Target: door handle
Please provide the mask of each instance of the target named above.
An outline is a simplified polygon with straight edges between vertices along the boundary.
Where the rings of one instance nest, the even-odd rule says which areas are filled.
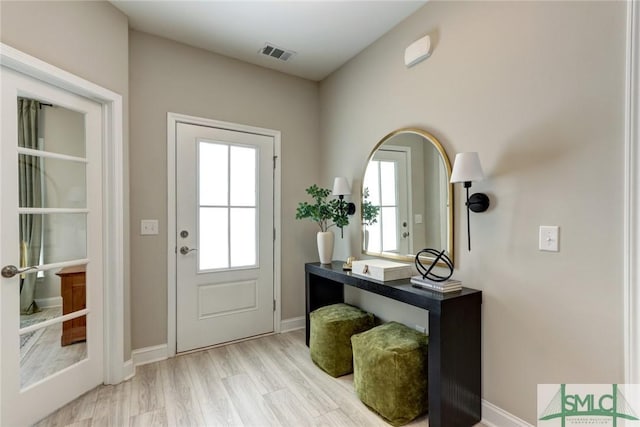
[[[184,255],[188,254],[188,253],[193,251],[197,251],[197,248],[191,248],[191,249],[186,246],[182,246],[179,250],[182,255]]]
[[[36,270],[39,268],[36,266],[32,266],[23,268],[19,268],[14,265],[7,265],[2,268],[1,273],[2,277],[7,278],[11,278],[18,274],[21,274],[31,270]]]
[[[407,238],[409,236],[409,232],[403,232],[402,235],[403,238]]]

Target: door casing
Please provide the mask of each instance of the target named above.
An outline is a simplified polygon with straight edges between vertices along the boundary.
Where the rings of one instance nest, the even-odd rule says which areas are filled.
[[[104,245],[103,263],[114,268],[104,269],[103,279],[104,287],[104,313],[104,384],[117,384],[132,374],[132,363],[124,361],[124,294],[125,272],[124,245],[124,198],[123,113],[122,96],[0,42],[0,62],[2,66],[73,93],[93,100],[102,106],[103,170],[102,178],[104,187],[103,208],[103,231],[108,238]],[[3,376],[0,369],[0,381]]]
[[[274,333],[279,333],[281,329],[281,205],[281,169],[280,165],[281,137],[280,131],[228,122],[169,112],[167,116],[167,272],[167,311],[167,357],[172,357],[176,355],[177,332],[176,327],[176,263],[177,259],[176,218],[176,127],[177,123],[183,123],[220,128],[236,131],[272,136],[274,140],[274,201],[274,239],[273,243],[274,257],[274,298],[276,302],[273,314],[274,318]]]

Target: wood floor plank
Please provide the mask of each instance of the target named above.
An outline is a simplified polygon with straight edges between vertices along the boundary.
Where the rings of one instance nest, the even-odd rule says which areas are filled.
[[[353,425],[353,421],[340,409],[335,410],[331,411],[324,414],[314,420],[313,425],[315,427],[348,427]]]
[[[149,412],[159,409],[164,409],[165,405],[164,397],[164,393],[162,389],[162,383],[159,370],[160,362],[137,367],[136,374],[131,381],[130,415],[134,416],[138,414]]]
[[[318,415],[337,409],[339,406],[323,388],[319,384],[309,381],[307,377],[303,375],[296,363],[293,363],[285,356],[284,349],[276,338],[255,343],[260,346],[265,356],[265,361],[266,368],[278,374],[286,381],[287,387],[297,395],[302,397],[302,405],[306,408],[309,413]]]
[[[244,426],[279,426],[281,425],[274,414],[266,403],[262,395],[256,391],[256,387],[249,375],[244,373],[233,376],[226,377],[222,380],[237,411],[242,421]]]
[[[309,420],[316,418],[320,414],[313,414],[307,411],[298,395],[287,389],[282,389],[266,394],[264,398],[268,406],[274,414],[280,424],[284,426],[297,427],[309,424]]]
[[[221,378],[223,378],[243,373],[245,372],[237,360],[231,356],[229,346],[223,346],[207,350],[213,360],[215,368]]]
[[[128,381],[115,385],[107,385],[99,388],[94,414],[92,426],[116,427],[121,426],[128,425],[130,417],[131,391],[131,387],[132,381]]]
[[[162,387],[165,395],[165,408],[168,424],[172,426],[183,426],[187,427],[204,425],[204,420],[198,399],[196,396],[187,365],[185,357],[176,357],[160,362],[160,370],[163,383]]]
[[[100,387],[96,387],[58,410],[53,415],[53,425],[62,425],[67,426],[75,423],[93,418],[98,394]]]
[[[129,421],[129,427],[168,427],[169,425],[167,419],[166,413],[163,408],[158,410],[152,411],[139,414],[131,417]],[[127,424],[122,425],[126,426]]]
[[[249,375],[257,386],[257,390],[260,394],[264,394],[278,390],[284,389],[286,386],[281,377],[266,367],[263,353],[258,347],[254,341],[245,341],[229,347],[229,352],[231,356],[238,361],[243,371]],[[270,337],[264,337],[261,341],[267,342]]]
[[[339,402],[340,407],[346,415],[350,418],[354,425],[361,426],[386,426],[387,424],[376,415],[367,409],[357,398],[354,391],[347,389],[336,380],[315,366],[308,356],[308,350],[302,341],[300,346],[295,343],[299,342],[300,337],[295,338],[295,335],[287,336],[283,334],[280,339],[289,342],[288,352],[284,353],[287,358],[299,368],[308,381],[312,383],[321,384],[324,389],[335,401]]]
[[[203,351],[184,356],[188,369],[203,415],[206,425],[225,426],[241,426],[242,422],[214,365],[213,361],[209,352]]]

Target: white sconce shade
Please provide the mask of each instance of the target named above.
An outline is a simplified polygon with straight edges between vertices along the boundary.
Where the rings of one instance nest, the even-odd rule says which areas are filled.
[[[484,179],[484,174],[481,165],[479,157],[477,152],[467,152],[465,153],[460,153],[456,154],[455,160],[450,182],[452,183],[465,182],[479,181]]]
[[[450,183],[464,183],[464,187],[466,191],[467,228],[468,244],[468,249],[471,250],[470,226],[469,215],[469,211],[478,212],[484,212],[489,208],[490,204],[489,197],[483,193],[476,193],[470,196],[469,191],[473,181],[479,181],[484,179],[484,174],[481,166],[479,157],[477,152],[468,152],[464,153],[458,153],[455,158]]]
[[[337,196],[351,195],[351,189],[346,177],[336,177],[334,180],[332,195]]]

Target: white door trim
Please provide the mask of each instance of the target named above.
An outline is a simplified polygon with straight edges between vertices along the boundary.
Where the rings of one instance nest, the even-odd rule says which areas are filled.
[[[640,384],[640,116],[640,7],[636,1],[628,1],[627,6],[626,96],[625,115],[625,148],[624,225],[624,345],[625,367],[625,383]]]
[[[279,333],[281,329],[281,213],[281,180],[280,153],[281,131],[256,127],[175,113],[168,112],[167,117],[167,285],[168,319],[167,330],[167,356],[172,357],[176,355],[176,305],[177,301],[176,294],[176,210],[176,123],[183,123],[206,126],[270,136],[274,138],[274,154],[277,159],[274,172],[274,226],[275,230],[274,251],[274,297],[276,304],[274,314],[274,332]]]
[[[123,113],[122,96],[0,42],[0,63],[5,67],[92,100],[102,105],[103,119],[103,178],[104,190],[103,210],[104,232],[109,238],[105,240],[103,263],[111,268],[104,268],[104,383],[115,384],[123,381],[125,371],[124,348],[124,197],[123,174],[124,170],[123,157]]]

